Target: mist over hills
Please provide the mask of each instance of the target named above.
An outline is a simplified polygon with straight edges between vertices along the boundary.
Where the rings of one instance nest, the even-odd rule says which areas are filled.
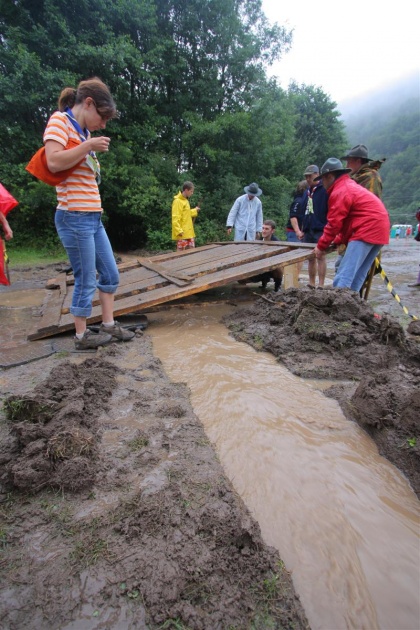
[[[346,101],[338,105],[345,127],[350,147],[360,143],[367,145],[371,159],[386,158],[386,162],[382,166],[380,172],[384,185],[383,200],[389,211],[393,223],[415,223],[415,211],[420,205],[420,75],[416,72],[378,90],[354,99]]]

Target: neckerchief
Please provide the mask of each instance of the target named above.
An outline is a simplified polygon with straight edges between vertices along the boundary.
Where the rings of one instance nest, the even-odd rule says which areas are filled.
[[[311,189],[309,188],[307,192],[308,195],[308,199],[305,213],[306,215],[311,214],[313,214],[313,196],[318,184]]]

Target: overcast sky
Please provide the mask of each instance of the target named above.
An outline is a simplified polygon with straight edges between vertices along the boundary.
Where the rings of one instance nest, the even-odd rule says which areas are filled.
[[[398,0],[392,3],[378,2],[354,3],[344,3],[335,4],[305,0],[262,0],[263,11],[270,21],[294,30],[292,49],[269,70],[268,74],[277,76],[285,89],[293,79],[300,84],[320,86],[333,100],[339,103],[389,84],[418,70],[420,79],[420,59],[419,10],[415,9],[416,3],[409,0]]]

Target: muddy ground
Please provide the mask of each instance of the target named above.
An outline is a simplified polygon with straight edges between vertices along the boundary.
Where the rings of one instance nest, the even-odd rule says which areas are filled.
[[[106,628],[201,629],[308,628],[308,624],[290,577],[276,551],[263,543],[258,526],[233,490],[190,404],[188,388],[170,382],[156,359],[146,330],[128,344],[113,344],[94,353],[57,352],[51,356],[0,372],[0,576],[0,628],[77,630]],[[375,317],[372,307],[347,291],[301,289],[266,293],[251,305],[238,307],[226,322],[233,335],[259,349],[271,352],[293,372],[305,377],[338,379],[327,393],[339,401],[348,418],[360,423],[378,444],[378,449],[406,474],[416,493],[420,492],[420,433],[419,428],[420,338],[406,333],[407,326],[381,312],[381,318]],[[12,271],[14,289],[40,288],[54,273],[51,267]],[[261,290],[249,287],[250,295]]]
[[[213,449],[191,407],[187,387],[169,381],[154,355],[147,331],[126,344],[114,343],[93,353],[57,353],[49,357],[3,371],[0,375],[2,406],[0,414],[0,576],[0,627],[10,629],[165,629],[224,629],[309,628],[291,579],[275,549],[265,546],[258,526],[227,479]]]

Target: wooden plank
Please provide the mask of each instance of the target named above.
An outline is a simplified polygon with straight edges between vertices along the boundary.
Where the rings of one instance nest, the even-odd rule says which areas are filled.
[[[184,297],[239,280],[248,278],[272,269],[285,266],[308,258],[309,252],[287,252],[267,259],[255,261],[244,265],[240,268],[226,269],[208,276],[197,278],[195,283],[183,288],[174,286],[159,288],[140,295],[132,296],[115,304],[115,317],[135,311],[144,310],[167,301]],[[92,315],[87,322],[94,323],[101,320],[100,306],[92,310]],[[60,326],[64,330],[71,329],[72,323],[68,316],[63,316]]]
[[[299,287],[298,276],[298,265],[296,262],[295,264],[291,264],[284,267],[284,272],[282,284],[283,288],[286,289],[293,287]]]
[[[298,242],[286,241],[269,241],[257,240],[255,241],[229,241],[217,242],[217,244],[221,246],[226,245],[235,245],[235,246],[243,244],[254,245],[263,245],[270,246],[274,247],[280,245],[290,247],[291,249],[302,248],[313,248],[315,244],[309,243]]]
[[[196,266],[194,270],[194,274],[197,278],[203,275],[208,275],[225,269],[237,267],[243,264],[266,259],[274,256],[279,253],[286,253],[284,248],[278,248],[274,249],[266,248],[265,250],[259,249],[251,255],[240,252],[236,255],[232,255],[221,260],[219,259],[215,261],[211,267],[209,264],[204,264]]]
[[[30,341],[31,340],[55,334],[58,330],[61,318],[61,308],[66,295],[67,289],[66,278],[64,274],[62,274],[55,279],[58,288],[48,291],[42,307],[43,314],[40,322],[42,327],[27,336]]]
[[[246,261],[252,259],[256,259],[274,255],[275,251],[269,248],[251,247],[222,248],[210,254],[206,252],[204,256],[200,255],[187,259],[175,260],[171,261],[171,267],[177,270],[188,271],[192,277],[199,275],[204,271],[216,270],[221,267],[230,265],[235,266],[240,261]],[[276,248],[282,251],[286,251],[284,247]]]
[[[288,242],[274,242],[274,246],[262,248],[258,245],[246,243],[246,253],[240,243],[225,250],[229,255],[220,257],[224,248],[206,247],[204,255],[203,248],[189,250],[189,256],[182,256],[183,252],[164,260],[169,267],[162,263],[163,272],[170,271],[169,275],[173,274],[172,268],[182,259],[193,272],[194,266],[193,261],[199,259],[201,264],[195,266],[196,276],[195,282],[181,285],[171,283],[160,275],[143,267],[131,265],[125,273],[127,282],[123,288],[117,292],[114,312],[116,317],[136,311],[149,309],[154,306],[236,281],[249,278],[278,267],[282,267],[307,259],[314,244],[307,247],[290,247]],[[41,321],[42,327],[35,333],[31,335],[30,339],[37,339],[68,330],[74,329],[74,317],[67,312],[62,314],[59,306],[56,310],[54,323],[46,323],[46,319]],[[92,314],[88,321],[89,325],[101,320],[101,309],[98,301],[93,306]],[[203,255],[211,257],[213,261],[207,261],[207,270],[202,260]],[[66,294],[61,297],[60,307]],[[63,292],[66,285],[64,280]]]
[[[117,302],[132,295],[136,295],[162,287],[167,286],[171,283],[160,275],[154,274],[154,278],[144,279],[140,282],[132,281],[130,285],[120,286],[114,296],[114,301]],[[68,295],[61,308],[61,314],[65,314],[70,312],[69,308],[71,304],[72,295]],[[99,294],[97,290],[91,305],[94,307],[100,305]]]
[[[160,254],[153,256],[153,260],[160,262],[171,260],[175,258],[187,256],[194,254],[199,250],[200,252],[219,248],[219,244],[215,243],[212,243],[207,245],[196,248],[179,251],[170,252],[165,254]]]
[[[145,291],[150,287],[152,288],[156,285],[166,285],[169,283],[156,273],[140,267],[136,260],[135,265],[137,267],[128,270],[120,276],[120,282],[114,299],[120,299],[121,296],[127,295],[134,291],[139,292]],[[62,312],[68,312],[72,299],[72,292],[70,289],[62,305]],[[93,305],[98,305],[99,303],[98,291],[96,291],[93,301]]]
[[[171,269],[181,270],[189,274],[190,270],[195,268],[200,263],[212,262],[232,257],[233,250],[237,254],[241,251],[250,253],[248,248],[245,247],[238,250],[234,250],[227,248],[217,248],[203,251],[204,248],[196,248],[193,252],[195,253],[187,257],[182,257],[171,259],[166,265],[168,269],[169,265]],[[191,275],[195,275],[192,272]]]
[[[157,273],[164,278],[168,280],[172,283],[178,286],[184,286],[193,282],[194,278],[180,272],[173,271],[172,268],[168,271],[162,264],[153,263],[150,261],[143,258],[139,258],[138,261],[140,265],[149,270]]]
[[[250,256],[250,248],[245,251],[235,248],[237,255],[233,256],[228,254],[222,260],[226,261],[222,263],[217,255],[212,262],[212,267],[209,267],[208,261],[198,266],[192,265],[195,277],[211,274],[226,268],[241,266],[245,262],[250,262],[260,260],[275,255],[275,253],[283,252],[286,247],[276,247],[277,252],[267,248],[265,252],[258,248],[253,248],[254,255]],[[161,277],[166,276],[164,266],[162,265],[162,274],[158,276],[150,270],[145,278],[143,273],[140,279],[138,274],[141,268],[136,269],[132,269],[124,275],[116,293],[115,298],[116,302],[134,295],[153,290],[158,287],[168,286],[168,282],[164,282]],[[61,310],[62,314],[68,313],[71,300],[71,295],[69,295]],[[96,292],[93,302],[93,307],[98,306],[100,303]],[[185,283],[176,281],[175,284],[180,287],[185,286]],[[179,277],[192,278],[177,271]],[[130,278],[130,285],[126,282]],[[176,262],[172,260],[172,266]],[[153,263],[150,267],[154,267]]]

